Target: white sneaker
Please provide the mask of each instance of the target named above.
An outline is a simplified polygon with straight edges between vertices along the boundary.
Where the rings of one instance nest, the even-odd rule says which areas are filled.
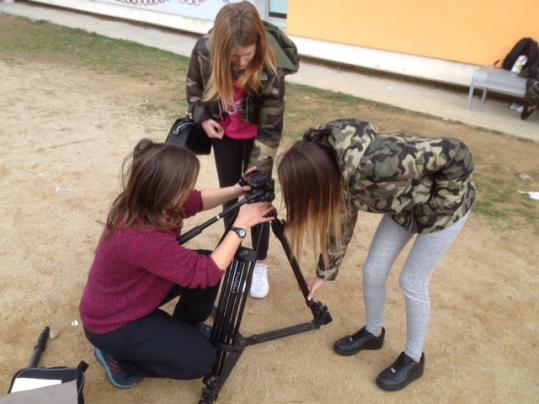
[[[266,264],[256,263],[253,272],[252,281],[251,285],[250,292],[251,297],[256,298],[263,298],[267,296],[269,292],[269,283],[267,275],[267,271],[268,265]]]

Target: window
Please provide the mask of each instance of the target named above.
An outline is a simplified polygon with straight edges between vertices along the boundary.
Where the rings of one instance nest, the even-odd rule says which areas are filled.
[[[287,6],[288,0],[251,0],[259,11],[261,17],[265,20],[274,24],[280,28],[286,30],[286,23],[288,7]]]
[[[285,19],[287,18],[287,0],[268,0],[268,15],[269,17]]]

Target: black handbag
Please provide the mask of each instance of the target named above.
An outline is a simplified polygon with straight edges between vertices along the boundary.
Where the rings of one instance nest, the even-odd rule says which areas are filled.
[[[5,398],[6,402],[21,403],[40,403],[59,402],[84,404],[83,392],[85,381],[85,377],[84,373],[88,366],[85,361],[81,361],[77,368],[60,367],[42,368],[25,368],[18,371],[13,377],[10,386],[8,398]],[[73,384],[73,386],[57,387],[58,384]],[[47,400],[48,396],[50,398],[54,397],[55,400]],[[19,384],[24,387],[18,389]],[[29,380],[32,382],[25,382]]]
[[[211,140],[207,135],[201,125],[194,123],[189,113],[185,117],[179,118],[175,121],[170,130],[165,141],[168,144],[174,144],[182,146],[190,150],[197,155],[208,155],[211,151]]]

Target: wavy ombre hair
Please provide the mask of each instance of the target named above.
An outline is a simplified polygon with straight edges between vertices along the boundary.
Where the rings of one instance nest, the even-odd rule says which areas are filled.
[[[255,55],[247,67],[238,78],[235,85],[249,92],[258,92],[261,88],[261,75],[264,65],[277,74],[275,51],[268,42],[265,28],[254,5],[246,1],[238,3],[228,4],[221,8],[216,17],[213,29],[211,33],[209,43],[212,63],[211,74],[203,98],[205,102],[219,99],[226,106],[233,104],[232,54],[239,48],[256,45]]]
[[[312,247],[315,259],[321,254],[328,263],[327,249],[330,238],[339,245],[341,244],[341,210],[344,200],[342,177],[334,155],[330,150],[311,142],[301,141],[296,143],[280,157],[278,165],[278,175],[286,211],[286,229],[290,239],[295,256],[299,258],[305,240],[309,241]]]
[[[122,168],[122,180],[123,190],[113,203],[107,218],[106,231],[110,232],[132,226],[143,229],[171,229],[177,231],[182,227],[184,215],[182,207],[194,187],[199,172],[200,164],[196,156],[190,151],[180,146],[160,143],[155,143],[148,139],[142,139],[135,147],[133,152],[125,159]]]

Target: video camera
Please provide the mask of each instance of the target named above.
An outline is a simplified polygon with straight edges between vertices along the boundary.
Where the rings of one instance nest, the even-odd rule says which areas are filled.
[[[247,193],[246,197],[249,203],[260,202],[271,202],[275,199],[274,190],[274,180],[268,175],[263,173],[257,169],[244,173],[238,182],[240,186],[250,186],[251,190]]]
[[[250,186],[251,190],[245,195],[245,197],[204,223],[195,227],[182,235],[178,236],[177,240],[179,244],[183,244],[198,235],[206,228],[220,219],[237,211],[240,206],[246,203],[265,202],[272,202],[274,199],[274,180],[269,176],[256,169],[242,175],[238,183],[242,186]]]

